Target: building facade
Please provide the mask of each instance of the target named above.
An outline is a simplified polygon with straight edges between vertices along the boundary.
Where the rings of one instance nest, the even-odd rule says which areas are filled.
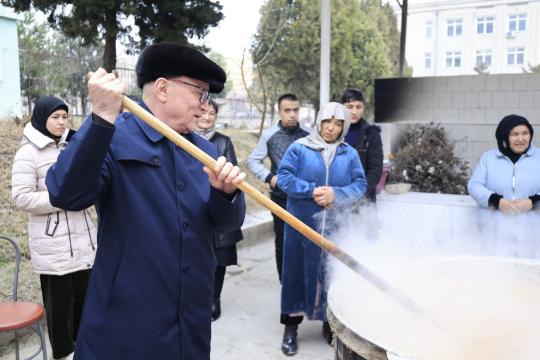
[[[0,120],[8,117],[17,116],[21,116],[20,79],[18,46],[17,23],[18,17],[9,9],[0,5],[0,100]]]
[[[406,58],[408,65],[412,67],[414,77],[435,76],[470,75],[480,73],[498,74],[507,73],[521,73],[532,66],[540,65],[540,0],[429,0],[409,0],[407,31]]]

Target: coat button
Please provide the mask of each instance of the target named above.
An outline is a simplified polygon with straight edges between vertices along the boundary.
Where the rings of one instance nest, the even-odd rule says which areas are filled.
[[[189,229],[189,224],[187,223],[183,223],[183,224],[182,226],[184,231],[188,231]]]
[[[185,188],[185,183],[183,181],[179,181],[178,180],[177,185],[179,191],[183,191]]]
[[[189,271],[190,267],[189,265],[185,265],[182,267],[182,271],[185,273],[187,273]]]
[[[160,165],[161,167],[161,160],[157,157],[153,159],[154,164],[159,167]]]

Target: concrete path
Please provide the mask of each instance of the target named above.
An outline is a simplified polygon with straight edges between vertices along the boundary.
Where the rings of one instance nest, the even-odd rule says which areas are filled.
[[[234,266],[229,268],[225,282],[221,300],[222,306],[222,317],[213,323],[212,351],[211,356],[212,360],[243,360],[247,359],[266,360],[286,359],[305,360],[333,360],[333,349],[324,342],[321,333],[321,322],[304,321],[300,326],[299,333],[299,351],[297,355],[291,358],[285,356],[281,353],[280,346],[283,328],[279,323],[279,307],[280,289],[275,265],[273,239],[273,233],[267,233],[255,240],[248,238],[242,242],[239,251],[239,259],[240,267]],[[37,347],[37,335],[26,336],[22,348],[21,355],[26,359]],[[14,351],[10,351],[1,356],[0,360],[15,359]]]
[[[271,233],[261,242],[239,249],[239,263],[246,271],[241,270],[237,267],[230,267],[225,282],[221,300],[222,308],[222,317],[213,323],[212,360],[240,360],[251,359],[264,360],[289,359],[280,350],[283,327],[279,322],[280,308],[280,288],[276,268],[274,255],[273,234]],[[327,345],[321,334],[321,321],[305,321],[300,325],[298,338],[299,346],[298,354],[290,359],[303,360],[328,360],[333,359],[333,352],[331,347]]]

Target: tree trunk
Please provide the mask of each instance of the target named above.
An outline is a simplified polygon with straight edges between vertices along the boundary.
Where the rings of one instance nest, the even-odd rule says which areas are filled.
[[[261,87],[263,99],[262,98],[263,108],[260,124],[259,127],[258,138],[260,138],[264,129],[264,125],[266,117],[267,107],[267,96],[264,81],[263,75],[261,69],[262,68],[258,66],[256,67],[257,71],[257,75],[258,74]]]
[[[113,11],[107,12],[105,27],[105,44],[103,58],[103,65],[104,69],[110,72],[116,68],[116,42],[118,31],[118,24],[116,18],[117,14],[119,10],[119,6],[117,3]]]
[[[86,100],[87,102],[87,93],[83,91],[82,93],[81,91],[80,97],[81,101],[82,113],[83,116],[86,115],[87,105]]]

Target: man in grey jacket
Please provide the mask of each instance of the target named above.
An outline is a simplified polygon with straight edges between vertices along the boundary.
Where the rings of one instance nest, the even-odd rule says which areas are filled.
[[[286,150],[292,143],[298,139],[308,135],[309,131],[301,127],[298,122],[300,104],[296,95],[288,93],[279,97],[278,102],[278,112],[280,119],[276,124],[264,130],[256,147],[249,156],[246,161],[247,168],[260,180],[270,185],[270,195],[271,199],[282,207],[286,208],[287,195],[277,187],[277,179],[276,175],[279,164]],[[277,269],[280,282],[282,278],[282,261],[284,229],[284,222],[278,217],[273,214],[274,229],[275,235],[275,252]],[[270,160],[271,165],[269,169],[262,163],[267,156]]]

